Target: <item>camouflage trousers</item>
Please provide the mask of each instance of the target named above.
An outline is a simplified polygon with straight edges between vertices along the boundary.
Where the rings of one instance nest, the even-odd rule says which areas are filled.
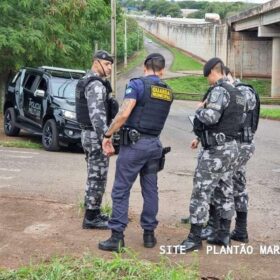
[[[234,207],[233,186],[232,179],[234,168],[234,162],[236,162],[238,153],[238,149],[236,141],[232,141],[224,143],[225,144],[208,149],[202,149],[198,156],[198,161],[193,180],[193,189],[189,208],[190,212],[190,224],[203,224],[207,222],[208,216],[208,212],[211,195],[216,188],[221,198],[214,203],[220,217],[226,219],[231,219],[234,214]]]
[[[241,212],[247,212],[248,210],[248,194],[246,186],[246,165],[247,163],[254,153],[255,149],[255,145],[252,141],[252,143],[238,143],[239,151],[238,157],[237,160],[236,171],[235,171],[232,179],[233,179],[234,192],[235,210]]]
[[[105,191],[109,162],[109,158],[103,154],[101,142],[97,135],[95,131],[86,130],[82,130],[81,136],[81,140],[84,151],[86,156],[87,168],[87,179],[85,191],[85,198],[84,203],[86,209],[99,209],[102,202],[102,198]]]

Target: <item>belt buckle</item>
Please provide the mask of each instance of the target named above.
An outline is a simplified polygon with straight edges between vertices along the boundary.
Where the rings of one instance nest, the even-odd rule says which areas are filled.
[[[223,145],[225,143],[226,137],[224,133],[218,133],[215,135],[215,139],[218,145]]]

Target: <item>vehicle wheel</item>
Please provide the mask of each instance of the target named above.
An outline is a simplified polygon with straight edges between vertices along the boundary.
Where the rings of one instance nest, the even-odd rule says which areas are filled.
[[[15,124],[16,118],[16,114],[14,108],[9,108],[5,111],[4,120],[4,131],[7,136],[16,136],[19,134],[20,130],[20,128],[16,127]]]
[[[54,119],[51,119],[47,120],[43,128],[42,143],[46,151],[58,151],[60,148],[58,138],[58,131],[56,125],[56,123]]]

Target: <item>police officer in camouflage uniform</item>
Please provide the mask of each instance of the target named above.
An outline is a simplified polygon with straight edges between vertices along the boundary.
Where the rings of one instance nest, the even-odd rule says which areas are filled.
[[[84,202],[85,208],[85,214],[82,226],[85,229],[108,229],[108,217],[101,214],[100,209],[101,204],[106,185],[109,159],[102,151],[102,142],[104,133],[108,128],[108,119],[107,104],[108,96],[111,91],[111,87],[109,82],[105,78],[110,75],[113,62],[113,57],[107,52],[103,50],[96,52],[93,56],[93,61],[91,69],[78,83],[76,89],[76,107],[77,119],[82,129],[81,136],[82,145],[86,156],[87,168],[87,179],[85,191],[85,198]]]
[[[156,218],[158,210],[158,198],[157,173],[159,170],[159,165],[163,150],[159,137],[168,115],[173,99],[172,91],[160,78],[162,77],[165,65],[165,59],[160,53],[152,53],[145,58],[144,67],[144,77],[142,77],[130,80],[126,90],[124,100],[119,112],[106,133],[103,142],[103,149],[107,154],[111,154],[115,151],[112,146],[111,139],[112,134],[122,127],[120,131],[121,139],[119,155],[116,164],[116,173],[112,193],[112,199],[113,203],[112,212],[112,216],[109,222],[109,227],[112,231],[112,235],[109,239],[99,243],[99,249],[110,251],[119,251],[124,245],[124,231],[128,223],[128,208],[130,191],[139,173],[142,193],[144,202],[140,220],[142,229],[144,230],[143,237],[144,247],[151,248],[155,246],[157,242],[154,233],[158,223]]]
[[[247,222],[248,200],[248,194],[246,188],[246,180],[245,175],[247,162],[252,156],[255,150],[255,146],[253,141],[253,137],[258,125],[260,104],[258,96],[254,89],[249,85],[241,83],[239,80],[234,80],[229,68],[225,66],[225,73],[230,83],[234,85],[244,96],[246,104],[245,109],[246,114],[243,122],[240,128],[239,134],[236,139],[238,146],[238,155],[237,160],[234,164],[235,168],[233,178],[235,209],[237,214],[235,230],[231,234],[231,239],[245,243],[248,243]],[[212,193],[209,214],[209,219],[206,227],[202,231],[201,238],[212,240],[219,225],[215,209],[215,201],[220,199],[218,188]]]
[[[236,221],[235,228],[231,234],[231,239],[237,241],[244,243],[249,242],[247,228],[248,199],[248,194],[246,186],[246,165],[247,163],[254,153],[255,149],[255,145],[253,139],[258,126],[259,119],[260,101],[258,96],[255,90],[249,85],[243,83],[238,80],[233,80],[230,70],[226,66],[226,74],[235,87],[243,93],[246,100],[246,117],[241,129],[237,141],[239,149],[239,154],[238,154],[236,170],[233,175],[234,195],[236,215]]]
[[[220,226],[217,237],[211,243],[226,246],[230,243],[230,226],[231,220],[234,214],[234,203],[232,177],[233,173],[233,164],[236,160],[238,152],[238,148],[235,139],[239,130],[239,126],[242,121],[244,106],[244,99],[242,95],[224,78],[224,65],[220,58],[212,58],[204,65],[204,75],[208,80],[211,87],[205,101],[201,103],[195,113],[194,126],[194,130],[202,144],[202,150],[199,155],[193,181],[193,189],[189,208],[191,229],[187,239],[182,242],[179,249],[186,252],[202,248],[201,233],[203,224],[207,222],[208,211],[211,194],[217,185],[222,198],[216,208],[219,216]],[[193,140],[192,147],[198,146],[198,140]]]

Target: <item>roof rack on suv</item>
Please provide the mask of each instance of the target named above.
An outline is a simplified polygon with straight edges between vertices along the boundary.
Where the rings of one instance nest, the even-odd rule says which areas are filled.
[[[64,68],[54,67],[46,66],[42,66],[37,68],[42,69],[46,71],[59,71],[63,72],[78,73],[84,74],[85,72],[84,70],[70,69]]]

